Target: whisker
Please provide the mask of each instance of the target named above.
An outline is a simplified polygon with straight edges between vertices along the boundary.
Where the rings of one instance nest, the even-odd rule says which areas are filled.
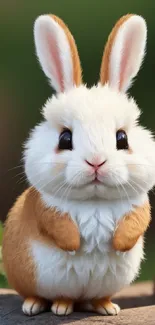
[[[138,195],[141,193],[139,192],[132,186],[130,182],[127,182],[127,185],[131,187]]]
[[[142,192],[146,193],[146,192],[143,187],[136,183],[135,181],[131,180],[129,184],[130,184],[131,187],[131,183],[135,184]]]
[[[64,193],[63,194],[61,199],[63,199],[63,196],[64,198],[66,193],[66,202],[67,200],[67,199],[71,190],[73,186],[72,184],[68,184],[68,185]],[[72,182],[76,180],[76,178],[77,180],[80,175],[80,172],[78,172],[74,177],[72,180]]]
[[[21,172],[17,174],[12,177],[14,179],[21,175],[25,175],[26,177],[25,171],[24,171],[22,172]]]
[[[56,192],[54,194],[55,198],[56,196],[67,183],[66,181],[63,181],[59,187],[57,186],[54,190],[56,189]]]
[[[147,193],[146,192],[140,185],[135,182],[136,181],[131,180],[130,182],[128,181],[127,180],[127,185],[131,187],[138,196],[140,193],[140,191],[139,192],[134,186],[133,187],[131,183],[133,182],[139,189],[140,190],[143,192],[143,193]],[[122,185],[118,178],[116,179],[119,184],[122,188],[124,192],[125,192],[127,197],[128,197],[128,200],[130,203],[129,198],[129,197],[125,188],[123,184]],[[115,176],[116,176],[118,175],[115,171]]]
[[[12,168],[8,169],[8,173],[9,172],[16,169],[24,167],[23,163],[22,165],[19,165]]]
[[[115,167],[119,166],[117,167],[120,167],[125,165],[130,166],[130,165],[133,166],[138,166],[153,167],[154,169],[155,165],[153,164],[139,163],[134,163],[130,162],[132,163],[129,162],[128,163],[122,164],[117,164],[116,162]],[[110,167],[113,167],[113,165],[111,164],[107,165]]]
[[[62,175],[64,173],[62,172],[58,172],[60,173],[56,175],[48,182],[47,182],[42,186],[38,189],[38,191],[42,191],[45,187],[51,183],[56,179]],[[38,184],[38,183],[34,185],[35,186],[39,185]],[[42,181],[42,180],[43,179],[39,180]]]
[[[25,174],[24,176],[19,179],[16,183],[18,185],[22,184],[23,182],[27,181],[27,178]]]
[[[116,187],[119,193],[121,200],[123,206],[123,201],[121,193],[119,189],[119,187],[116,183]],[[118,183],[119,183],[119,181],[116,174],[113,174],[113,175]]]
[[[128,194],[123,184],[117,179],[118,182],[120,186],[123,190],[126,196],[129,203],[130,205],[131,203],[131,202],[129,198]]]

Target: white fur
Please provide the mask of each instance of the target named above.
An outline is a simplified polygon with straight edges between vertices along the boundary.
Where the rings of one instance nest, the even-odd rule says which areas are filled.
[[[68,296],[75,299],[79,298],[90,299],[94,297],[99,298],[105,296],[109,296],[115,293],[133,281],[139,271],[140,263],[143,256],[143,252],[142,237],[138,242],[133,249],[126,253],[118,253],[112,250],[111,245],[111,241],[115,227],[119,218],[131,209],[133,204],[142,205],[146,199],[145,195],[130,202],[128,200],[124,201],[120,204],[120,201],[115,201],[110,204],[106,201],[76,202],[63,202],[59,199],[55,200],[47,196],[42,196],[48,206],[58,206],[58,209],[69,213],[78,226],[81,236],[81,243],[80,250],[73,255],[69,253],[36,241],[31,242],[31,248],[36,267],[38,295],[50,299],[61,296]]]
[[[42,15],[36,19],[34,27],[34,36],[35,40],[36,52],[43,70],[46,75],[50,80],[53,87],[57,92],[60,92],[71,88],[74,84],[73,79],[73,69],[72,56],[67,38],[64,31],[60,26],[51,16],[47,15]]]
[[[133,281],[138,273],[143,253],[141,238],[134,248],[125,254],[118,254],[112,250],[110,244],[117,222],[123,215],[131,210],[133,204],[142,205],[146,199],[147,193],[155,183],[155,146],[150,132],[145,130],[138,126],[136,121],[139,115],[139,111],[133,100],[129,100],[125,94],[118,93],[107,86],[103,88],[99,86],[88,89],[82,86],[50,99],[45,106],[44,114],[47,121],[36,127],[32,133],[26,145],[25,156],[25,168],[28,179],[40,192],[45,203],[49,206],[56,206],[58,210],[68,212],[79,227],[81,238],[81,249],[74,255],[49,246],[45,244],[33,241],[30,243],[34,260],[36,265],[38,295],[51,299],[60,295],[68,295],[73,298],[83,297],[89,299],[113,294]],[[61,125],[65,126],[73,130],[73,150],[56,153]],[[88,184],[94,177],[90,167],[85,163],[85,159],[90,160],[97,156],[102,160],[107,160],[106,164],[101,168],[100,175],[101,184],[97,185]],[[132,150],[131,154],[127,151],[116,149],[116,131],[119,127],[125,129],[128,135],[130,145]]]
[[[26,175],[30,183],[41,193],[44,203],[49,207],[56,207],[61,212],[68,212],[78,226],[81,237],[81,245],[79,251],[72,254],[31,239],[30,246],[36,266],[38,295],[51,299],[57,296],[69,296],[73,298],[83,297],[87,299],[111,295],[130,283],[138,273],[143,253],[142,237],[128,253],[119,253],[112,250],[111,243],[112,237],[118,221],[122,216],[133,209],[133,204],[141,206],[147,198],[147,193],[155,183],[155,145],[151,133],[138,125],[138,120],[140,112],[134,100],[118,90],[118,86],[112,88],[110,84],[103,87],[99,85],[90,89],[84,86],[67,88],[67,92],[60,93],[48,100],[43,110],[45,120],[33,130],[25,146],[24,158]],[[111,80],[118,84],[121,70],[123,73],[121,77],[123,81],[123,90],[125,90],[139,69],[144,54],[146,26],[143,19],[136,16],[124,23],[118,32],[111,56]],[[60,51],[66,51],[63,63],[67,72],[69,64],[69,52],[64,47],[66,41],[62,30],[51,19],[46,17],[39,18],[36,24],[37,45],[39,50],[38,54],[46,74],[54,80],[55,88],[60,91],[59,83],[54,76],[54,70],[48,70],[47,62],[50,66],[50,58],[48,48],[42,48],[43,41],[42,36],[52,33],[56,40]],[[73,131],[73,151],[57,151],[61,130],[65,127]],[[131,152],[127,150],[116,150],[116,133],[120,128],[126,131]],[[95,177],[94,170],[84,160],[91,162],[95,159],[99,163],[107,161],[98,171],[98,177],[100,184],[91,184]],[[129,52],[125,59],[126,66],[121,64],[123,46],[128,40]],[[115,60],[118,64],[116,71],[114,64]],[[55,64],[52,58],[51,67]]]
[[[60,197],[64,200],[69,199],[79,199],[84,200],[96,197],[110,200],[136,196],[151,189],[155,182],[155,145],[150,132],[137,125],[137,120],[139,116],[139,111],[135,103],[132,99],[128,99],[126,95],[113,90],[107,86],[103,87],[99,86],[88,89],[84,86],[78,88],[74,88],[66,93],[53,97],[48,101],[43,110],[47,122],[43,122],[34,129],[26,145],[25,156],[25,168],[28,179],[38,190],[56,197]],[[58,145],[60,130],[63,126],[73,129],[73,146],[75,148],[71,151],[63,151],[57,155],[56,149]],[[85,159],[91,161],[94,157],[98,157],[101,161],[108,160],[101,168],[99,178],[102,183],[97,186],[89,183],[94,179],[94,173],[91,168],[85,163]],[[127,133],[129,144],[132,150],[132,154],[125,150],[116,150],[116,131],[121,128],[125,129]]]
[[[147,33],[147,29],[145,21],[142,17],[136,15],[132,16],[120,26],[115,38],[110,57],[109,69],[110,71],[109,84],[113,87],[120,90],[125,91],[131,86],[132,80],[137,74],[139,70],[143,60],[145,52]],[[123,59],[126,63],[124,67],[122,63]],[[122,79],[122,85],[119,84]]]

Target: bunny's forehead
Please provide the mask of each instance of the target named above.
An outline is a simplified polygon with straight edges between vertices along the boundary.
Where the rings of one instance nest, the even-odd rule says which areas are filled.
[[[88,89],[86,86],[82,85],[82,86],[73,88],[68,92],[57,95],[59,96],[54,96],[50,99],[48,101],[43,109],[43,113],[46,120],[47,120],[53,125],[63,126],[72,128],[76,121],[80,126],[98,125],[103,124],[110,128],[114,128],[118,129],[124,127],[127,129],[134,125],[139,116],[140,112],[136,104],[132,98],[128,99],[127,95],[121,93],[111,89],[107,85],[103,87],[99,85]]]

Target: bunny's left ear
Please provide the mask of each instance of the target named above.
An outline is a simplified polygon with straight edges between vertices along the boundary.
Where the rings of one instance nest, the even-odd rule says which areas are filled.
[[[67,26],[65,24],[60,18],[54,15],[42,15],[37,18],[34,25],[34,36],[36,51],[39,61],[43,70],[45,74],[49,79],[54,89],[57,93],[63,92],[75,86],[79,86],[82,82],[82,73],[81,68],[80,61],[77,48],[73,37]]]
[[[125,92],[131,86],[133,78],[136,76],[141,66],[145,53],[146,42],[147,36],[147,29],[145,21],[141,16],[127,14],[129,15],[124,16],[117,22],[112,31],[108,39],[103,56],[102,61],[100,73],[100,80],[102,85],[108,83],[110,87],[112,87],[120,91]]]

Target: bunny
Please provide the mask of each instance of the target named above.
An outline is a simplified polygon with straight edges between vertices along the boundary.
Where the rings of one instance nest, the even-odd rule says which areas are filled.
[[[57,315],[67,315],[73,311],[75,302],[81,303],[84,309],[94,311],[104,315],[116,315],[120,310],[119,306],[111,302],[111,297],[125,286],[129,285],[138,275],[143,257],[143,236],[150,222],[150,206],[147,192],[155,185],[155,144],[151,132],[139,125],[140,110],[134,100],[127,92],[140,68],[145,54],[147,31],[145,20],[139,15],[125,15],[115,25],[108,39],[102,59],[99,83],[89,89],[82,82],[82,75],[80,61],[74,39],[67,27],[61,19],[53,15],[42,15],[35,20],[34,31],[36,52],[42,68],[56,93],[48,100],[43,108],[44,121],[34,128],[25,144],[24,153],[25,173],[31,186],[19,197],[10,211],[5,226],[2,249],[4,265],[9,282],[24,299],[22,310],[26,315],[34,315],[44,311],[50,304],[52,312]]]

